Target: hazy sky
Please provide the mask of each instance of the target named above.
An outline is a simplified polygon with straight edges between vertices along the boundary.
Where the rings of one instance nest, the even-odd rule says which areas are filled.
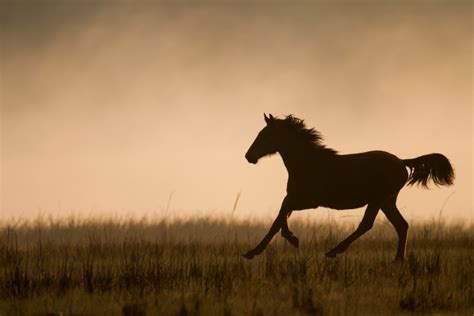
[[[345,153],[379,149],[391,152],[404,159],[434,152],[444,153],[452,162],[456,172],[455,187],[426,189],[408,187],[402,190],[398,204],[407,219],[429,219],[437,217],[444,201],[450,196],[443,210],[443,217],[472,220],[473,201],[472,58],[472,4],[468,1],[425,2],[295,1],[216,1],[168,2],[21,1],[0,3],[1,33],[1,217],[48,215],[129,215],[216,214],[229,217],[237,192],[242,191],[235,217],[243,218],[275,216],[285,193],[287,174],[279,155],[263,159],[256,165],[249,165],[243,156],[260,129],[264,127],[263,112],[281,116],[292,113],[304,119],[324,135],[328,146]],[[315,220],[328,217],[327,211],[306,211]],[[331,212],[332,216],[360,215],[360,211]]]

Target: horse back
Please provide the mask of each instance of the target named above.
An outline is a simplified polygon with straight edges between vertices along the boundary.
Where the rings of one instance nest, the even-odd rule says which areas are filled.
[[[309,204],[314,204],[310,207],[323,206],[338,209],[347,209],[360,207],[371,202],[382,201],[390,196],[397,194],[407,181],[408,173],[402,160],[390,153],[382,151],[371,151],[360,153],[341,155],[334,155],[323,159],[316,157],[309,162],[305,173],[289,174],[288,189],[288,194],[299,195]]]

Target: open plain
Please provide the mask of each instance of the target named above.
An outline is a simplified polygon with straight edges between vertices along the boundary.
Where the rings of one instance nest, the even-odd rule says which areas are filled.
[[[170,221],[128,220],[71,220],[41,220],[4,225],[0,228],[0,315],[7,315],[245,315],[375,315],[408,314],[412,312],[471,315],[474,311],[474,228],[439,223],[415,224],[410,227],[407,260],[402,264],[393,262],[396,245],[396,233],[387,222],[378,222],[373,230],[360,239],[345,253],[334,259],[325,258],[324,253],[354,229],[354,225],[337,225],[333,223],[305,223],[301,221],[292,222],[292,227],[301,240],[300,249],[295,249],[279,235],[263,254],[252,260],[247,260],[241,255],[264,235],[269,223],[233,222],[206,218]]]

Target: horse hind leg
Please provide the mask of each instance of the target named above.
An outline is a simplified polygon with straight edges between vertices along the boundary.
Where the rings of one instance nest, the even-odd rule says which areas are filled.
[[[326,252],[326,256],[331,258],[335,258],[337,254],[344,252],[353,242],[372,228],[374,222],[379,210],[379,205],[369,204],[366,210],[362,220],[358,227],[354,232],[341,242],[334,248],[327,253]]]
[[[396,256],[394,261],[403,261],[405,257],[407,238],[408,224],[399,211],[396,205],[396,196],[390,200],[382,206],[382,210],[397,232],[399,238]]]
[[[297,237],[289,230],[288,223],[287,221],[291,214],[291,212],[289,212],[284,220],[282,224],[281,230],[281,234],[283,238],[284,238],[292,245],[297,248],[299,247],[299,241]]]

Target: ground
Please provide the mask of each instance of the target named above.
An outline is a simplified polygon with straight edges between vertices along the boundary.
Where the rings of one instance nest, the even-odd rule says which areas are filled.
[[[410,226],[407,257],[404,263],[393,263],[397,240],[396,233],[387,223],[379,224],[335,259],[326,258],[323,254],[349,233],[355,226],[324,223],[291,222],[291,228],[300,239],[300,249],[295,249],[278,235],[263,254],[250,261],[242,257],[267,231],[269,223],[233,222],[201,218],[181,221],[94,221],[82,220],[23,222],[4,224],[0,227],[0,315],[280,315],[375,315],[408,314],[412,312],[473,315],[474,311],[474,227],[449,226],[434,222]]]

